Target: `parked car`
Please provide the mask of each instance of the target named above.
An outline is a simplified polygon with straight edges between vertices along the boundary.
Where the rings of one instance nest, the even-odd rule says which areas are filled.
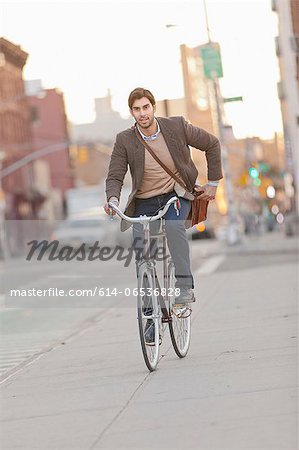
[[[114,247],[116,243],[114,232],[110,234],[106,223],[98,217],[79,217],[75,218],[73,217],[62,221],[60,221],[55,228],[52,236],[52,240],[59,240],[59,246],[65,246],[67,245],[76,248],[80,247],[83,243],[89,246],[93,245],[97,241],[99,241],[99,245],[104,245],[110,247]]]
[[[65,220],[58,223],[53,232],[52,240],[59,240],[59,245],[62,246],[68,245],[77,248],[84,243],[89,246],[93,245],[97,241],[99,241],[99,246],[103,246],[113,248],[117,245],[124,247],[128,247],[132,244],[131,232],[121,233],[119,221],[115,217],[112,221],[104,212],[99,214],[75,215]]]

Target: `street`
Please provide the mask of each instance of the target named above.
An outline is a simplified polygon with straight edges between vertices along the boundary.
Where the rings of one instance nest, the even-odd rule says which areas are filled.
[[[105,298],[63,299],[31,300],[1,310],[1,449],[77,450],[106,449],[193,449],[208,450],[254,449],[297,450],[297,434],[297,351],[298,247],[296,238],[285,238],[279,231],[256,237],[246,236],[242,244],[232,247],[214,240],[192,242],[192,257],[197,302],[193,305],[191,346],[188,356],[180,361],[175,355],[167,334],[164,338],[158,370],[150,374],[144,365],[139,342],[134,298],[119,296]],[[36,287],[57,286],[68,288],[70,284],[82,288],[94,281],[98,267],[81,262],[79,278],[74,263],[58,267],[33,263],[35,268],[19,282],[15,278],[15,285],[35,283]],[[124,269],[123,262],[111,260],[100,266],[97,283],[103,286],[116,286],[118,290],[135,287],[134,266]],[[7,289],[14,285],[14,278],[22,264],[21,260],[8,263],[5,269]]]
[[[299,172],[299,0],[123,2],[25,2],[4,1],[1,10],[5,23],[0,42],[0,450],[299,450],[298,424]],[[149,24],[148,40],[135,32]],[[141,58],[151,59],[160,65],[147,64],[141,71]]]

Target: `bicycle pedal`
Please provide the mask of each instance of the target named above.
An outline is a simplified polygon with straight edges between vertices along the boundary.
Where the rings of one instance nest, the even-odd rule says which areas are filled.
[[[152,347],[156,345],[155,344],[154,342],[145,342],[146,346]],[[162,343],[162,341],[163,339],[161,335],[159,335],[159,347]]]
[[[185,306],[181,306],[177,305],[173,308],[173,313],[179,318],[187,318],[191,315],[192,311],[193,310],[189,307],[184,305]]]
[[[169,317],[162,317],[162,323],[170,323],[172,321],[171,316],[167,316]]]

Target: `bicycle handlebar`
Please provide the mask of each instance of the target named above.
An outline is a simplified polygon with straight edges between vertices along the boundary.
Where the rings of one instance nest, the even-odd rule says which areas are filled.
[[[169,199],[163,208],[164,209],[161,209],[157,215],[153,216],[140,215],[139,217],[135,217],[133,218],[126,215],[117,207],[114,203],[108,202],[109,207],[115,211],[120,217],[128,222],[133,223],[145,223],[155,221],[160,219],[168,210],[171,204],[173,204],[178,200],[178,196],[173,196],[173,197]]]

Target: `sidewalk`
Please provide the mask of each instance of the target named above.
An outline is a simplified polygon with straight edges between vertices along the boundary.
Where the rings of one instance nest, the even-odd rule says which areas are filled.
[[[210,256],[216,254],[248,254],[271,253],[297,253],[298,256],[299,247],[298,236],[290,237],[286,237],[282,232],[276,231],[275,232],[258,235],[244,235],[240,243],[233,245],[228,245],[225,241],[211,240],[206,240],[194,241],[199,244],[198,246],[198,251],[203,256]]]
[[[201,300],[194,305],[191,349],[188,357],[179,361],[166,338],[162,350],[162,359],[156,372],[149,375],[143,363],[137,331],[136,311],[132,308],[117,310],[112,309],[91,326],[33,362],[1,385],[1,449],[41,450],[133,449],[264,450],[294,450],[298,449],[297,434],[297,315],[296,294],[297,270],[294,262],[281,265],[270,265],[241,270],[218,272],[201,278],[197,295]],[[263,242],[263,248],[270,244]]]

